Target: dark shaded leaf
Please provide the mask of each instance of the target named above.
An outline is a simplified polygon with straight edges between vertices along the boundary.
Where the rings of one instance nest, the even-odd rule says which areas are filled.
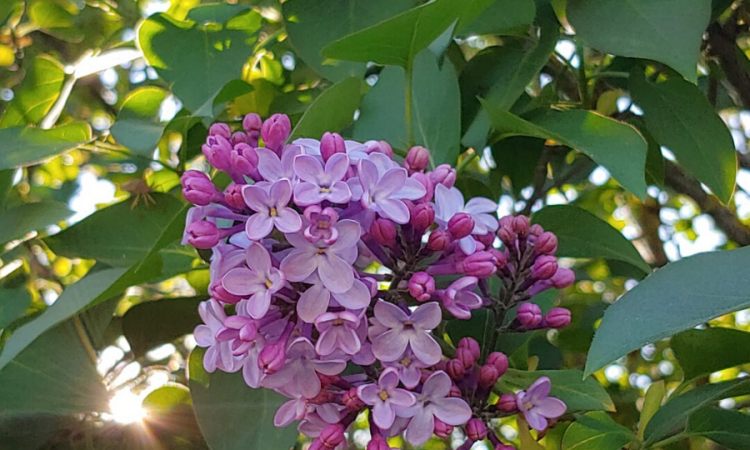
[[[29,203],[18,205],[0,213],[0,245],[12,240],[20,238],[32,231],[42,230],[46,227],[63,221],[73,214],[64,204],[50,201],[44,201],[37,203]]]
[[[562,450],[618,450],[630,442],[636,439],[636,437],[631,430],[617,423],[606,412],[596,411],[577,417],[576,419],[567,430],[563,439],[562,446]]]
[[[87,123],[74,122],[47,130],[30,127],[16,127],[0,129],[0,142],[3,142],[3,150],[0,154],[0,169],[5,169],[36,164],[48,158],[75,148],[91,139],[91,129]]]
[[[31,301],[31,297],[27,289],[23,288],[17,288],[15,289],[0,289],[0,329],[5,328],[17,319],[23,316],[30,305]]]
[[[344,80],[332,86],[325,91],[312,103],[293,130],[290,139],[302,137],[319,139],[326,131],[337,132],[345,128],[353,122],[354,114],[360,103],[362,82],[358,79],[352,77]]]
[[[670,345],[684,372],[684,380],[691,380],[699,376],[708,374],[732,367],[750,362],[750,333],[726,328],[710,328],[702,330],[693,329],[682,332],[672,337]]]
[[[688,420],[687,434],[692,435],[696,435],[704,437],[711,440],[724,447],[735,450],[750,450],[750,415],[737,411],[715,408],[704,408],[693,413]]]

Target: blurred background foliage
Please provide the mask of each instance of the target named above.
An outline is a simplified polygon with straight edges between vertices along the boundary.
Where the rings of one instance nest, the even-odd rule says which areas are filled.
[[[208,168],[199,151],[212,121],[234,123],[248,112],[289,114],[297,136],[319,137],[327,129],[358,140],[385,139],[401,154],[415,141],[431,149],[435,163],[458,164],[458,185],[466,195],[498,199],[500,214],[539,212],[533,219],[560,235],[560,253],[578,274],[575,286],[544,301],[572,309],[574,323],[566,330],[504,336],[497,347],[509,353],[516,370],[584,369],[594,334],[608,305],[636,286],[650,270],[694,254],[750,245],[750,60],[750,4],[744,1],[439,0],[429,12],[398,16],[389,28],[349,35],[426,3],[418,0],[253,0],[211,4],[195,0],[1,0],[0,11],[0,449],[172,449],[215,448],[272,448],[268,425],[253,419],[274,413],[275,406],[228,375],[206,387],[197,385],[206,375],[188,354],[196,347],[191,332],[199,322],[196,304],[207,297],[208,258],[179,243],[187,207],[179,195],[179,175],[187,168]],[[745,377],[750,366],[750,309],[740,309],[667,339],[660,339],[590,371],[612,400],[603,407],[625,431],[606,425],[615,439],[591,448],[564,443],[565,422],[540,441],[545,449],[638,448],[646,421],[667,394],[676,395],[690,387]],[[667,448],[722,449],[706,436],[734,449],[750,449],[750,426],[723,441],[697,425],[663,445]],[[680,297],[712,280],[700,272],[656,293],[657,310],[678,315]],[[727,412],[749,411],[748,388],[708,398]],[[731,279],[747,277],[749,260],[745,254],[713,269]],[[498,422],[501,434],[525,448],[539,448],[523,439],[513,421]],[[352,448],[364,448],[366,430],[351,434]],[[473,322],[447,334],[455,340],[477,324]],[[367,52],[360,51],[367,42],[391,43]],[[700,423],[722,422],[721,411]],[[219,403],[241,398],[242,406]],[[624,336],[633,332],[624,325],[617,331]],[[424,448],[448,448],[435,441]]]

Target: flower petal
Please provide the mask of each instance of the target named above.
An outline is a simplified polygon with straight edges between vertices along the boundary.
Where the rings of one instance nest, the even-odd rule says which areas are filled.
[[[260,319],[264,317],[268,311],[270,306],[271,298],[271,294],[267,290],[257,293],[252,296],[246,306],[246,311],[252,318],[256,319]]]
[[[377,204],[380,209],[380,215],[393,221],[399,224],[405,224],[409,222],[410,216],[408,207],[400,200],[388,198],[379,200]]]
[[[330,301],[330,292],[321,285],[323,284],[315,284],[302,293],[297,305],[297,311],[301,319],[308,323],[313,323],[317,317],[324,313],[327,309]]]
[[[271,260],[267,250],[260,244],[256,242],[247,247],[245,255],[247,263],[250,268],[260,274],[267,275],[271,268]]]
[[[256,241],[264,238],[272,231],[274,223],[270,217],[264,213],[257,213],[251,216],[250,216],[245,225],[245,231],[248,238]]]
[[[296,185],[294,189],[294,195],[295,203],[299,206],[307,206],[317,204],[324,200],[325,196],[321,192],[320,187],[316,184],[304,181]]]
[[[548,423],[547,419],[540,415],[532,411],[528,411],[524,413],[525,419],[530,427],[538,431],[544,431],[547,427]]]
[[[403,327],[403,322],[409,320],[409,316],[399,307],[391,303],[380,300],[376,304],[374,308],[374,314],[378,321],[384,326],[388,328],[395,328],[400,331]]]
[[[307,250],[294,250],[287,255],[282,261],[280,265],[280,269],[286,276],[289,281],[302,281],[309,277],[317,268],[319,258],[316,257],[315,254]]]
[[[318,159],[309,155],[299,155],[295,157],[293,165],[295,172],[300,179],[313,184],[320,185],[324,178],[324,170],[322,165]]]
[[[372,344],[372,350],[375,356],[382,361],[389,362],[398,360],[403,354],[409,343],[409,339],[399,330],[392,329],[376,337]]]
[[[372,409],[373,417],[375,424],[382,429],[386,429],[391,427],[395,419],[395,412],[391,406],[383,402],[377,402]]]
[[[254,211],[268,213],[271,202],[268,193],[261,187],[253,185],[247,185],[242,188],[242,196],[247,206]]]
[[[302,227],[302,221],[300,216],[294,209],[287,207],[282,207],[277,210],[277,215],[273,221],[276,227],[283,233],[291,233],[298,232]]]
[[[424,330],[431,330],[435,328],[440,324],[442,317],[440,307],[437,302],[429,302],[421,305],[412,313],[411,318],[412,322],[418,327]]]
[[[327,162],[325,168],[326,176],[329,182],[336,182],[342,180],[349,168],[350,163],[347,154],[338,153],[331,156]]]
[[[457,426],[465,424],[472,417],[472,411],[468,404],[463,399],[450,397],[437,400],[433,403],[433,412],[437,418],[446,423],[453,426]]]
[[[427,442],[432,437],[434,429],[434,415],[423,409],[413,417],[408,426],[406,431],[405,438],[414,446],[420,446]]]
[[[449,375],[443,371],[436,371],[426,379],[421,393],[431,399],[434,399],[446,397],[449,393],[452,385]]]
[[[564,402],[556,398],[547,397],[549,398],[542,399],[537,402],[533,408],[535,412],[547,418],[556,418],[562,416],[566,412],[567,408]]]
[[[371,298],[369,289],[367,287],[363,282],[357,279],[354,279],[352,288],[343,293],[334,293],[333,296],[340,305],[351,310],[356,310],[366,308],[370,303]]]
[[[352,266],[341,258],[333,254],[327,252],[319,257],[318,268],[318,273],[324,286],[332,292],[337,293],[342,293],[348,291],[353,286],[354,276]]]
[[[440,360],[442,355],[442,351],[439,344],[428,334],[424,332],[417,332],[409,340],[410,346],[416,357],[426,365],[432,365],[437,364]]]
[[[349,186],[346,182],[340,181],[336,181],[329,189],[329,191],[326,195],[326,199],[333,203],[342,204],[347,203],[351,200],[352,196]]]
[[[230,270],[223,278],[222,283],[223,287],[231,294],[241,296],[249,296],[261,290],[265,287],[261,278],[257,273],[245,268],[238,268]]]
[[[292,194],[292,187],[291,182],[287,179],[282,179],[273,183],[270,189],[269,193],[269,197],[274,206],[278,208],[286,206],[289,202],[291,198]]]
[[[481,197],[474,197],[468,201],[463,209],[465,213],[471,214],[496,213],[498,209],[498,204],[489,199]]]
[[[280,159],[273,151],[263,148],[257,148],[256,152],[259,158],[258,169],[260,173],[266,180],[273,181],[283,178],[285,176]]]

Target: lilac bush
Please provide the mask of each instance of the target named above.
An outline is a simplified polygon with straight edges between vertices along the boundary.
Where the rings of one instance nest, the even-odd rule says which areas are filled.
[[[514,309],[517,316],[506,324],[498,323],[492,337],[495,343],[501,330],[520,331],[564,327],[570,323],[570,311],[557,307],[545,313],[529,299],[546,289],[566,287],[574,282],[573,271],[557,265],[557,238],[523,216],[497,218],[497,204],[486,198],[465,199],[455,186],[456,170],[444,164],[430,171],[430,152],[420,145],[410,149],[401,163],[385,141],[354,142],[326,132],[320,141],[308,138],[289,141],[291,125],[287,116],[277,114],[265,121],[253,113],[243,119],[242,130],[232,131],[226,124],[214,123],[202,151],[210,165],[228,174],[232,182],[221,191],[201,172],[190,170],[182,176],[183,196],[195,205],[189,212],[183,241],[201,249],[212,249],[210,299],[199,306],[203,323],[194,332],[199,345],[207,348],[203,364],[207,371],[241,372],[249,388],[272,389],[290,399],[276,412],[275,425],[281,427],[299,421],[299,430],[313,440],[312,450],[343,448],[346,430],[360,413],[369,410],[371,440],[368,450],[387,448],[385,439],[402,433],[412,445],[422,445],[434,436],[445,438],[461,426],[467,439],[461,448],[466,450],[476,441],[489,439],[496,449],[508,449],[489,426],[492,419],[519,413],[532,428],[542,432],[567,410],[563,402],[550,396],[550,380],[542,376],[526,391],[493,397],[495,385],[508,369],[508,357],[467,337],[452,344],[442,328],[448,319],[469,320],[473,312],[487,307],[501,318]],[[497,277],[502,287],[491,293],[490,280]]]

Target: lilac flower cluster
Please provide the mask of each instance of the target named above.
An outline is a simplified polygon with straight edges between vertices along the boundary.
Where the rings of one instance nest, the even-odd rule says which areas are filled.
[[[477,197],[466,201],[454,184],[457,172],[446,164],[429,171],[430,155],[425,147],[412,147],[403,162],[398,164],[389,145],[382,141],[354,142],[328,132],[320,140],[300,139],[287,143],[292,128],[288,117],[276,114],[265,121],[253,113],[243,119],[242,130],[233,132],[227,124],[214,124],[202,150],[209,164],[228,175],[232,182],[221,191],[203,172],[188,170],[182,177],[183,194],[194,206],[189,212],[183,241],[201,249],[211,249],[209,300],[199,306],[203,322],[194,332],[199,345],[206,348],[204,364],[207,371],[242,372],[248,387],[272,389],[290,399],[275,415],[275,426],[283,427],[299,420],[299,431],[313,439],[312,450],[343,448],[346,429],[362,411],[370,410],[371,450],[388,449],[386,439],[402,433],[412,445],[422,445],[434,435],[445,437],[461,426],[469,440],[463,447],[488,437],[498,449],[508,448],[486,426],[492,418],[521,412],[531,427],[541,431],[565,411],[565,404],[549,397],[549,379],[542,378],[526,391],[502,396],[497,404],[489,404],[493,387],[508,368],[508,357],[496,351],[484,357],[476,340],[464,338],[453,347],[439,331],[448,318],[469,319],[474,309],[489,308],[499,317],[518,305],[516,318],[503,326],[500,319],[497,332],[562,327],[570,323],[570,312],[556,307],[544,315],[538,306],[525,301],[547,288],[564,288],[573,282],[573,272],[557,266],[555,236],[522,217],[497,218],[497,203]],[[500,277],[504,288],[494,296],[489,291],[488,277]]]

